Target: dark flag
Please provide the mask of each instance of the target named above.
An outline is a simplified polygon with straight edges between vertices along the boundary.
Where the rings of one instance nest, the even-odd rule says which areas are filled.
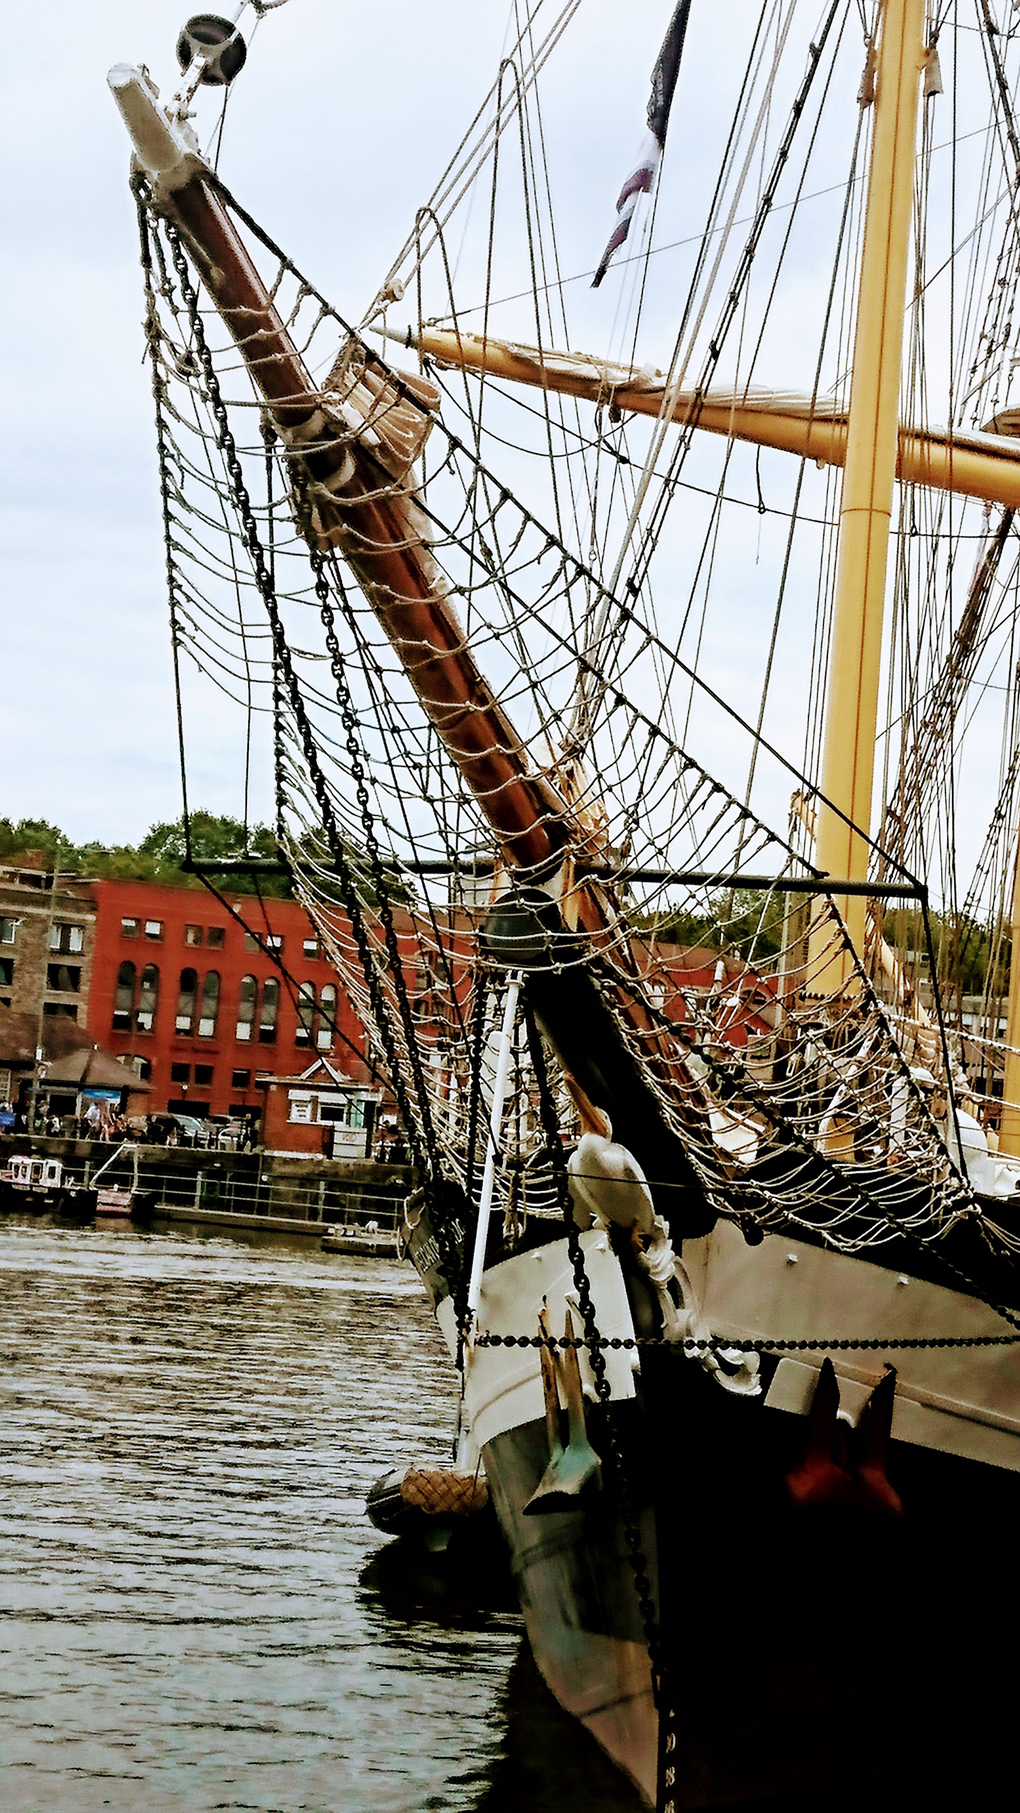
[[[680,0],[676,7],[653,72],[647,115],[648,132],[638,162],[623,186],[617,204],[617,222],[594,276],[592,287],[599,287],[615,253],[626,240],[639,195],[650,191],[661,160],[686,32],[691,0]]]

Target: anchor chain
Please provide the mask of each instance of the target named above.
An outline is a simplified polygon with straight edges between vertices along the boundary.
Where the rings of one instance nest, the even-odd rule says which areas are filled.
[[[556,1108],[550,1084],[539,1030],[529,1003],[524,1014],[531,1060],[537,1084],[540,1119],[563,1219],[568,1247],[597,1397],[607,1413],[604,1424],[612,1480],[629,1557],[651,1669],[653,1699],[657,1709],[661,1704],[661,1642],[658,1617],[637,1517],[629,1489],[622,1450],[609,1411],[611,1392],[603,1349],[612,1344],[599,1336],[579,1230],[574,1218]]]
[[[179,234],[172,222],[163,222],[216,429],[216,444],[223,457],[253,574],[269,620],[275,660],[283,679],[338,879],[338,890],[351,927],[387,1069],[411,1150],[429,1200],[430,1216],[448,1285],[455,1290],[461,1267],[440,1203],[445,1184],[434,1133],[424,1111],[431,1138],[421,1141],[401,1069],[399,1055],[354,876],[329,795],[283,627],[276,596],[201,317],[197,293],[191,281]],[[151,259],[148,254],[147,185],[137,177],[134,186],[139,210],[146,289],[150,305],[147,332],[156,402],[161,485],[172,607],[176,589],[169,510],[171,487],[161,407],[162,383],[158,370],[158,334],[152,330]],[[410,1006],[400,964],[393,959],[399,952],[383,866],[369,810],[369,862],[375,880],[388,957],[394,966],[393,985],[410,1024]],[[352,741],[360,769],[359,800],[363,813],[369,804],[356,736],[356,718],[347,692],[351,722],[345,722],[350,755]],[[346,693],[341,667],[333,676]],[[332,610],[324,627],[332,629]]]

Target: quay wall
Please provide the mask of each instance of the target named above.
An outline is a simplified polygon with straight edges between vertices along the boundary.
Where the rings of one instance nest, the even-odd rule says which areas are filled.
[[[214,1212],[331,1224],[364,1224],[373,1219],[388,1230],[394,1226],[413,1183],[412,1168],[366,1160],[301,1159],[248,1152],[241,1153],[139,1145],[137,1149],[140,1190],[153,1192],[157,1215],[161,1204],[179,1214],[189,1206],[207,1215]],[[90,1178],[116,1154],[116,1146],[105,1142],[6,1134],[0,1136],[0,1170],[12,1156],[32,1154],[59,1159],[76,1182]],[[133,1169],[133,1153],[125,1151],[108,1172],[108,1181],[122,1181],[122,1174]]]

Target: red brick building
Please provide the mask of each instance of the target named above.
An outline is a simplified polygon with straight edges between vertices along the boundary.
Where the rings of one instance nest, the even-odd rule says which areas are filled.
[[[150,1083],[147,1111],[258,1118],[266,1149],[331,1156],[361,1156],[370,1145],[373,1127],[393,1112],[367,1062],[365,1032],[301,905],[295,901],[232,895],[230,905],[259,935],[252,936],[207,890],[128,880],[98,880],[74,884],[95,908],[86,1036]],[[664,1012],[678,1021],[688,1017],[688,999],[713,1000],[711,1016],[719,1037],[735,1045],[770,1032],[776,984],[709,949],[636,946],[656,981],[654,991]],[[400,910],[394,916],[422,1034],[427,1042],[441,1037],[442,1003],[428,995],[428,968],[410,919]],[[257,940],[272,947],[283,964],[283,974]]]
[[[332,1069],[358,1082],[369,1082],[364,1031],[302,908],[296,901],[235,897],[230,903],[278,953],[288,973],[287,977],[208,891],[127,880],[99,880],[87,883],[96,911],[87,1029],[94,1042],[132,1066],[152,1085],[149,1112],[174,1111],[196,1115],[261,1113],[266,1094],[255,1086],[258,1075],[290,1077],[302,1074],[317,1055],[327,1058]]]

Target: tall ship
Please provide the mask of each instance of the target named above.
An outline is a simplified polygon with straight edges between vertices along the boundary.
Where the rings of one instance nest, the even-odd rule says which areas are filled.
[[[1020,207],[1017,14],[1004,4],[774,0],[732,11],[683,0],[655,23],[646,132],[614,210],[585,189],[583,147],[549,113],[581,66],[596,121],[616,106],[605,56],[586,61],[580,0],[518,0],[494,77],[372,296],[345,315],[283,250],[287,222],[257,223],[218,170],[226,95],[275,28],[261,0],[231,18],[200,13],[181,29],[177,89],[126,63],[108,77],[131,141],[184,776],[196,751],[237,750],[239,817],[270,797],[278,857],[369,1032],[371,1063],[394,1097],[416,1174],[402,1237],[434,1306],[460,1387],[455,1477],[485,1480],[509,1547],[532,1650],[549,1687],[660,1813],[704,1807],[988,1806],[1011,1724],[1020,1456],[1020,655],[1017,645]],[[576,322],[604,329],[600,351],[576,352]]]

